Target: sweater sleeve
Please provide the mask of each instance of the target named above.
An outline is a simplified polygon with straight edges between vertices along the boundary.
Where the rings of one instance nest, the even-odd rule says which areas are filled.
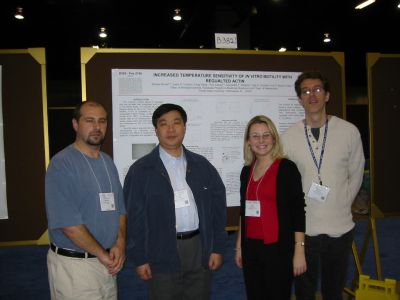
[[[302,187],[301,175],[296,166],[293,162],[287,159],[283,159],[286,174],[287,182],[285,182],[285,185],[288,189],[290,186],[290,192],[289,194],[291,199],[289,199],[291,217],[293,226],[293,230],[296,232],[305,232],[305,204],[304,193]]]
[[[354,133],[350,141],[350,154],[348,167],[349,193],[350,200],[354,200],[361,186],[363,178],[365,162],[364,154],[360,134],[357,128],[354,127]]]

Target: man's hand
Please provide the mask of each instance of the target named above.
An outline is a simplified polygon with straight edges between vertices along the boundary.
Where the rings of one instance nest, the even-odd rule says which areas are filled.
[[[223,262],[223,258],[222,254],[212,253],[211,254],[209,260],[209,265],[208,263],[209,269],[213,271],[218,269],[222,264]]]
[[[110,257],[109,253],[107,251],[103,250],[100,254],[97,254],[97,258],[100,262],[102,264],[109,270],[110,270],[109,266],[111,265],[113,261],[112,260]]]
[[[115,244],[110,250],[109,256],[112,261],[112,262],[108,267],[108,269],[110,274],[115,275],[122,269],[125,259],[125,248],[126,247]]]
[[[139,277],[143,280],[148,280],[152,278],[151,269],[149,264],[146,264],[136,267],[136,271]]]
[[[96,256],[101,263],[109,270],[109,266],[113,264],[113,259],[111,258],[109,253],[101,246],[89,231],[85,225],[81,224],[76,226],[64,227],[63,230],[64,234],[76,245],[82,249]]]

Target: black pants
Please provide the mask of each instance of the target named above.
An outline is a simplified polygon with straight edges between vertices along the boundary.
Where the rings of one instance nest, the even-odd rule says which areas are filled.
[[[288,251],[283,251],[277,244],[265,245],[262,240],[248,239],[242,247],[242,257],[244,278],[248,300],[289,300],[291,295],[291,289],[293,278],[293,254]]]
[[[296,300],[314,300],[318,285],[319,274],[321,274],[321,292],[324,300],[342,300],[342,293],[345,285],[348,263],[348,259],[350,254],[353,237],[353,230],[341,236],[336,238],[325,235],[320,235],[311,237],[306,235],[305,244],[305,250],[307,266],[307,271],[303,274],[295,279]]]

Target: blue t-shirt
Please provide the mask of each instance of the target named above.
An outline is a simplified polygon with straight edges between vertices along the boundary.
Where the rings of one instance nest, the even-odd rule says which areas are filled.
[[[78,251],[84,251],[77,246],[63,233],[62,228],[84,224],[97,241],[105,248],[109,248],[113,246],[117,238],[119,227],[119,216],[126,213],[123,198],[122,189],[117,170],[111,158],[106,154],[101,151],[101,156],[97,159],[91,158],[85,155],[70,145],[61,151],[52,158],[46,173],[45,192],[45,197],[50,241],[58,247],[72,249]],[[99,193],[110,193],[114,193],[115,210],[109,211],[101,211],[100,200]]]

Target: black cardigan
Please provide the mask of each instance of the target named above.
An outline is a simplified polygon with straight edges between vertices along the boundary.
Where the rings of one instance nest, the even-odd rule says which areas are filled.
[[[276,184],[278,219],[279,228],[278,243],[281,251],[288,251],[293,254],[294,248],[294,232],[305,232],[305,205],[304,194],[302,188],[301,176],[295,164],[291,161],[287,159],[282,159],[278,171]],[[241,232],[242,244],[246,241],[245,226],[245,202],[247,186],[250,174],[250,166],[244,166],[241,172],[240,178],[241,184],[240,189],[241,201],[240,199],[241,208],[240,212],[241,216]]]

